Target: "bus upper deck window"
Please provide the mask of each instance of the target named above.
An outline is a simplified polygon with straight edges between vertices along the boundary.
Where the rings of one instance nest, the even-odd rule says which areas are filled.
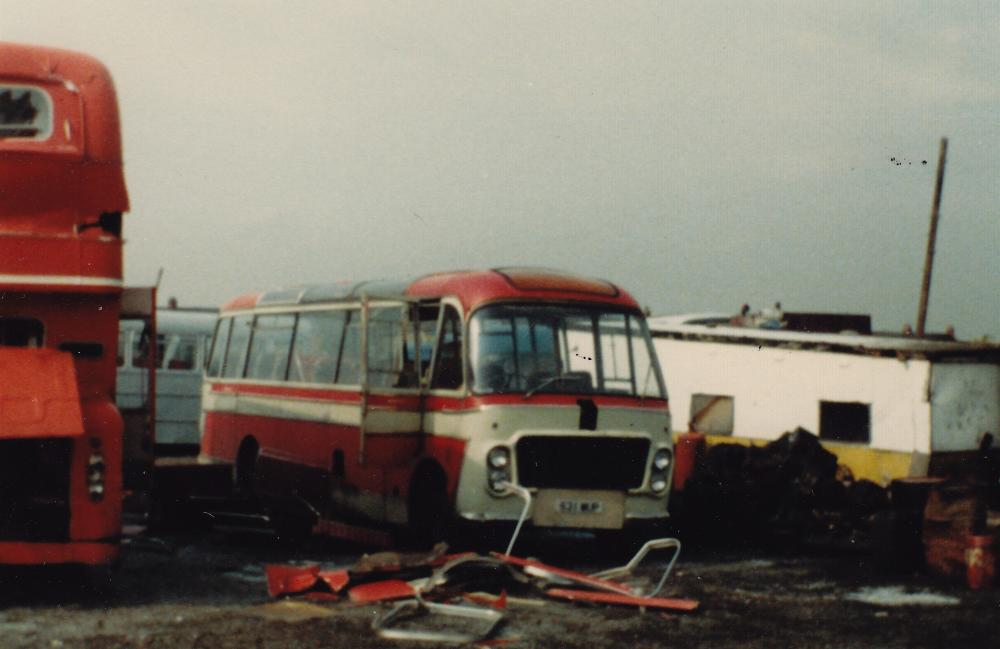
[[[38,347],[42,344],[44,328],[41,321],[33,318],[5,317],[0,317],[0,346],[27,347]]]

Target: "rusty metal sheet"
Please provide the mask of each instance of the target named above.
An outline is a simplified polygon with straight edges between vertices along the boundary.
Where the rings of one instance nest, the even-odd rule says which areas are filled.
[[[389,551],[363,555],[351,569],[351,572],[359,574],[377,572],[397,572],[405,569],[435,565],[445,557],[448,548],[447,543],[437,543],[429,552],[405,553]]]
[[[631,589],[623,584],[578,572],[559,568],[534,560],[499,554],[494,552],[493,556],[505,562],[522,568],[527,574],[544,579],[564,580],[600,590],[629,596],[633,596]]]

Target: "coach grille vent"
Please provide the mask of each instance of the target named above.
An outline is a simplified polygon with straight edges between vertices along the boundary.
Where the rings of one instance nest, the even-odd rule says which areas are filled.
[[[576,436],[565,436],[557,437],[539,436],[521,438],[516,447],[518,481],[523,487],[545,488],[621,490],[642,487],[650,444],[649,439],[635,438],[596,438]]]
[[[70,514],[69,493],[73,439],[21,439],[0,441],[0,540],[37,541],[62,541],[68,539]]]

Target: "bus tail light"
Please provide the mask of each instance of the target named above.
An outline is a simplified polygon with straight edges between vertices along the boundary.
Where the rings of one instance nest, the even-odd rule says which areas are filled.
[[[502,446],[498,446],[491,449],[487,454],[488,476],[489,487],[492,491],[497,492],[503,491],[502,483],[509,482],[511,477],[510,470],[510,450]]]
[[[103,455],[101,451],[99,439],[95,438],[91,440],[92,451],[88,459],[86,475],[89,496],[92,501],[97,502],[103,500],[105,489],[105,464]]]

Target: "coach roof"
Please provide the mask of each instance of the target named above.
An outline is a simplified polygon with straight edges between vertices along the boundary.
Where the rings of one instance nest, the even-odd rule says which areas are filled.
[[[336,302],[355,301],[362,297],[390,299],[454,296],[460,300],[466,312],[488,302],[517,299],[528,300],[554,300],[603,303],[630,309],[638,309],[638,305],[630,295],[614,284],[603,280],[584,277],[549,269],[529,268],[500,268],[488,270],[472,270],[437,273],[406,281],[393,281],[343,282],[319,285],[311,285],[240,296],[223,305],[222,311],[233,311],[265,306],[289,306]]]

